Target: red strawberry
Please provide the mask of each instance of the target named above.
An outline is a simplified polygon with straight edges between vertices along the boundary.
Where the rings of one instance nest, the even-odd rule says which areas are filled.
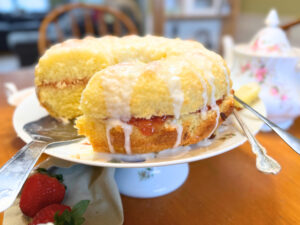
[[[39,211],[35,216],[32,221],[29,225],[36,225],[42,223],[54,222],[55,225],[81,225],[83,224],[85,220],[83,216],[88,206],[89,202],[89,200],[82,200],[72,207],[72,209],[68,206],[57,204],[53,204],[46,207]]]
[[[35,225],[43,223],[54,222],[54,217],[57,212],[59,216],[60,215],[66,210],[71,211],[71,209],[69,206],[57,204],[51,204],[53,205],[48,205],[48,206],[40,210],[34,217],[32,221],[29,225]]]
[[[62,202],[64,198],[65,192],[65,186],[61,183],[60,183],[58,179],[45,174],[40,173],[36,173],[27,179],[23,187],[20,200],[20,207],[23,213],[28,216],[32,217],[39,211],[43,208],[49,205]],[[41,172],[45,173],[45,170],[41,170]],[[58,177],[62,179],[59,175]]]

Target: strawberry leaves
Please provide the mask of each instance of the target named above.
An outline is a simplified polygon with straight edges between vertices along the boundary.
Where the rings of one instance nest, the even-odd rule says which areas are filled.
[[[74,206],[73,207],[71,212],[66,210],[59,216],[57,212],[54,217],[55,225],[80,225],[84,223],[85,219],[83,218],[83,214],[84,214],[87,208],[90,201],[88,200],[83,200],[79,202]]]
[[[56,178],[59,182],[63,183],[64,179],[63,180],[63,175],[61,174],[51,174],[47,169],[43,168],[38,168],[37,171],[39,173],[47,175],[51,177],[52,177]]]

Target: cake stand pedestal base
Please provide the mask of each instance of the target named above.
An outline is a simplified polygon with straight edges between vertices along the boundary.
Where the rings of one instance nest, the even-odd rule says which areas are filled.
[[[187,163],[181,164],[159,167],[139,168],[120,168],[116,169],[115,175],[115,179],[121,194],[131,197],[140,198],[151,198],[160,196],[165,195],[175,190],[181,186],[185,181],[188,175],[189,167]]]

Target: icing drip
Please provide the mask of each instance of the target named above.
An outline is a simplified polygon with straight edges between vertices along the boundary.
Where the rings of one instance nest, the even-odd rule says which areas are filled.
[[[108,114],[110,119],[106,120],[106,130],[107,142],[111,153],[115,153],[113,146],[111,142],[110,134],[110,130],[115,127],[119,126],[123,129],[125,142],[124,145],[127,154],[131,154],[130,136],[132,132],[132,125],[125,123],[130,120],[131,116],[130,101],[133,88],[143,70],[145,64],[141,63],[122,63],[117,66],[104,71],[109,74],[102,77],[102,81],[103,93],[105,97],[106,105]]]
[[[131,154],[131,145],[130,136],[132,132],[132,125],[130,125],[126,123],[122,123],[122,127],[124,132],[125,138],[125,150],[127,154]]]
[[[174,119],[170,124],[176,129],[177,135],[176,141],[173,147],[178,147],[181,143],[182,132],[183,128],[179,120],[181,109],[184,99],[184,94],[182,90],[181,89],[181,81],[179,76],[176,75],[180,74],[183,68],[184,64],[182,63],[173,63],[171,59],[169,64],[173,66],[159,67],[161,66],[155,63],[152,63],[152,65],[149,65],[148,69],[153,70],[158,74],[159,74],[159,78],[163,79],[165,83],[166,83],[170,93],[171,97],[173,100]]]
[[[224,60],[219,56],[217,57],[217,61],[215,59],[216,55],[212,52],[207,50],[205,50],[205,55],[197,53],[195,54],[198,56],[202,56],[202,60],[205,61],[205,65],[202,64],[203,68],[204,68],[206,64],[206,69],[208,64],[210,70],[211,68],[211,61],[213,61],[217,62],[217,63],[220,68],[222,68],[225,75],[225,77],[227,85],[227,94],[230,94],[230,78],[228,73],[227,68],[224,64]],[[208,62],[207,59],[210,59]]]
[[[114,147],[113,146],[111,142],[110,133],[110,131],[113,127],[110,125],[112,124],[106,123],[106,134],[108,146],[111,153],[115,153]]]
[[[200,73],[193,69],[193,71],[197,76],[198,77],[203,88],[203,95],[202,93],[203,101],[203,106],[201,110],[201,114],[204,116],[206,116],[207,110],[208,98],[207,89],[207,85],[204,79]]]
[[[124,143],[124,147],[127,154],[131,154],[131,147],[130,136],[132,132],[132,125],[125,123],[120,120],[112,119],[110,119],[106,121],[106,133],[108,145],[109,149],[111,153],[115,153],[114,147],[113,146],[111,142],[110,134],[110,130],[115,127],[118,126],[119,126],[123,129],[125,142]]]
[[[177,138],[175,143],[173,147],[174,148],[178,147],[181,144],[181,140],[183,128],[181,124],[176,120],[173,120],[171,124],[176,128],[177,134]]]
[[[216,88],[214,84],[214,77],[211,73],[211,72],[206,74],[208,77],[208,81],[210,85],[212,90],[211,91],[211,104],[212,110],[216,111],[217,116],[216,119],[216,123],[214,128],[208,136],[209,137],[213,134],[218,126],[219,123],[220,111],[219,107],[216,102],[215,95]]]
[[[175,117],[171,124],[175,127],[177,132],[177,136],[176,141],[173,147],[178,147],[181,143],[182,130],[183,130],[182,126],[179,121],[180,114],[182,105],[184,100],[184,95],[181,89],[181,87],[180,78],[175,74],[179,72],[177,71],[182,71],[182,66],[181,64],[181,69],[179,70],[175,67],[171,67],[169,70],[169,74],[172,76],[166,79],[166,80],[171,96],[173,100],[173,105],[174,115]]]
[[[204,72],[203,72],[207,79],[207,81],[211,88],[211,103],[210,103],[212,110],[214,110],[216,113],[217,114],[215,127],[214,128],[208,136],[209,137],[213,134],[218,126],[219,122],[220,112],[219,106],[217,104],[215,97],[216,87],[214,83],[214,80],[215,78],[211,71],[212,71],[213,64],[210,60],[206,60],[211,57],[209,55],[204,57],[204,56],[200,54],[196,55],[201,58],[199,60],[198,58],[198,63],[201,62],[202,62],[202,64],[200,68],[204,69]],[[222,65],[222,68],[224,68],[225,75],[226,75],[227,87],[227,91],[229,94],[230,90],[230,85],[228,73],[225,70],[226,69],[224,65]],[[207,110],[207,100],[205,105],[204,103],[204,107],[203,112],[205,117]],[[201,83],[203,78],[202,79],[201,74],[198,74],[198,78],[199,76]]]
[[[184,101],[184,95],[181,89],[180,78],[177,76],[172,76],[168,81],[168,87],[170,91],[171,96],[173,100],[174,115],[176,119],[179,119],[180,115],[180,113],[183,101]]]

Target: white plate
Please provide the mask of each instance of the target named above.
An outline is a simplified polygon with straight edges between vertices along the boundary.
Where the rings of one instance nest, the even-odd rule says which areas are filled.
[[[203,159],[218,155],[226,152],[244,143],[246,139],[239,129],[235,120],[231,115],[226,121],[229,121],[223,125],[222,125],[220,130],[226,130],[220,133],[212,140],[210,145],[206,146],[206,142],[201,142],[201,145],[206,147],[199,147],[199,145],[194,145],[177,149],[166,150],[159,153],[155,153],[142,155],[125,155],[117,154],[97,153],[93,152],[91,145],[88,144],[87,140],[84,141],[61,146],[50,147],[46,149],[45,153],[49,155],[69,161],[96,166],[123,168],[140,167],[146,167],[163,166],[181,163],[185,163]],[[33,139],[23,130],[23,126],[27,123],[48,115],[45,109],[40,106],[35,94],[26,98],[16,109],[13,116],[13,125],[19,137],[27,143]],[[246,110],[241,110],[239,113],[254,135],[259,131],[263,123],[252,114]],[[266,113],[265,108],[262,101],[258,101],[253,107],[265,116]]]

